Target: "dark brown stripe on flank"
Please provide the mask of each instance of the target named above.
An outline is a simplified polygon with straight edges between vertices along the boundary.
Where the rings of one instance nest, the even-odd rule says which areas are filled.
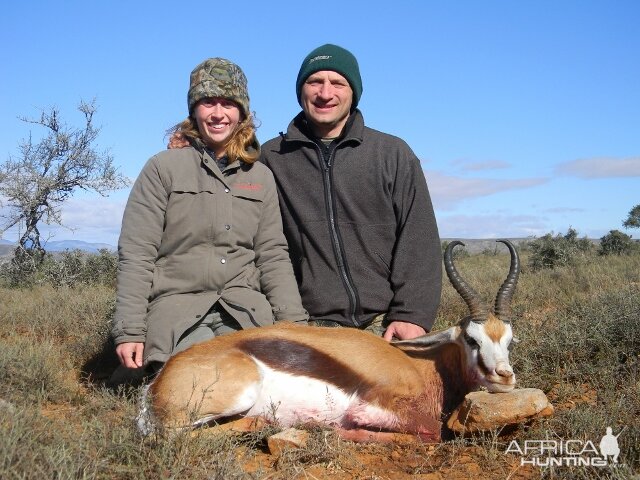
[[[274,369],[295,375],[311,377],[334,385],[349,394],[356,393],[363,396],[371,389],[373,385],[360,376],[347,365],[312,347],[289,340],[274,338],[254,338],[240,343],[239,347],[244,351]]]

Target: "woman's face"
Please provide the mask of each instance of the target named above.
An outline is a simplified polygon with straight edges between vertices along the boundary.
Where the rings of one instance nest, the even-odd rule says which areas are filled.
[[[241,114],[237,104],[230,100],[217,97],[208,97],[199,101],[194,108],[193,113],[195,119],[200,133],[205,144],[215,152],[216,157],[220,157],[224,155],[227,143],[241,119]]]

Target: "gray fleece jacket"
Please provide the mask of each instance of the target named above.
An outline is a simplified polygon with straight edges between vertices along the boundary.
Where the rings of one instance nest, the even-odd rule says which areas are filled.
[[[302,112],[291,122],[286,133],[263,144],[260,160],[272,170],[278,190],[285,234],[304,306],[308,311],[312,320],[330,320],[357,327],[365,326],[378,314],[388,312],[389,319],[414,323],[429,330],[434,322],[440,299],[442,275],[440,239],[429,193],[420,162],[405,142],[398,138],[366,127],[361,113],[357,109],[351,116],[341,136],[328,146],[312,137]]]

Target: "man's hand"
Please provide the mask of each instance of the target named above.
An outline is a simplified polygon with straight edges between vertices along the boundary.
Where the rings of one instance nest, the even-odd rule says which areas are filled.
[[[116,352],[122,365],[128,368],[140,368],[143,364],[144,343],[140,342],[126,342],[118,345],[116,348]]]
[[[391,341],[394,337],[400,340],[409,340],[426,334],[425,329],[417,325],[408,322],[396,321],[392,321],[387,328],[383,337],[386,341]]]

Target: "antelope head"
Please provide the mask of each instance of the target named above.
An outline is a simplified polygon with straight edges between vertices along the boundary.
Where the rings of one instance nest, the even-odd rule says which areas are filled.
[[[394,345],[412,355],[421,356],[429,352],[434,356],[435,350],[447,345],[456,344],[461,354],[461,360],[466,383],[472,386],[485,388],[491,392],[507,392],[515,387],[516,380],[509,358],[510,345],[514,341],[511,323],[511,313],[510,302],[515,290],[520,269],[519,258],[516,250],[512,243],[507,240],[496,240],[507,245],[510,252],[511,260],[510,269],[506,279],[501,286],[497,294],[493,312],[484,304],[478,295],[462,278],[454,266],[453,251],[457,245],[464,245],[461,241],[453,241],[447,246],[444,256],[445,270],[452,285],[461,296],[469,308],[470,314],[461,320],[457,325],[444,330],[430,333],[425,336],[410,340],[394,342]]]

